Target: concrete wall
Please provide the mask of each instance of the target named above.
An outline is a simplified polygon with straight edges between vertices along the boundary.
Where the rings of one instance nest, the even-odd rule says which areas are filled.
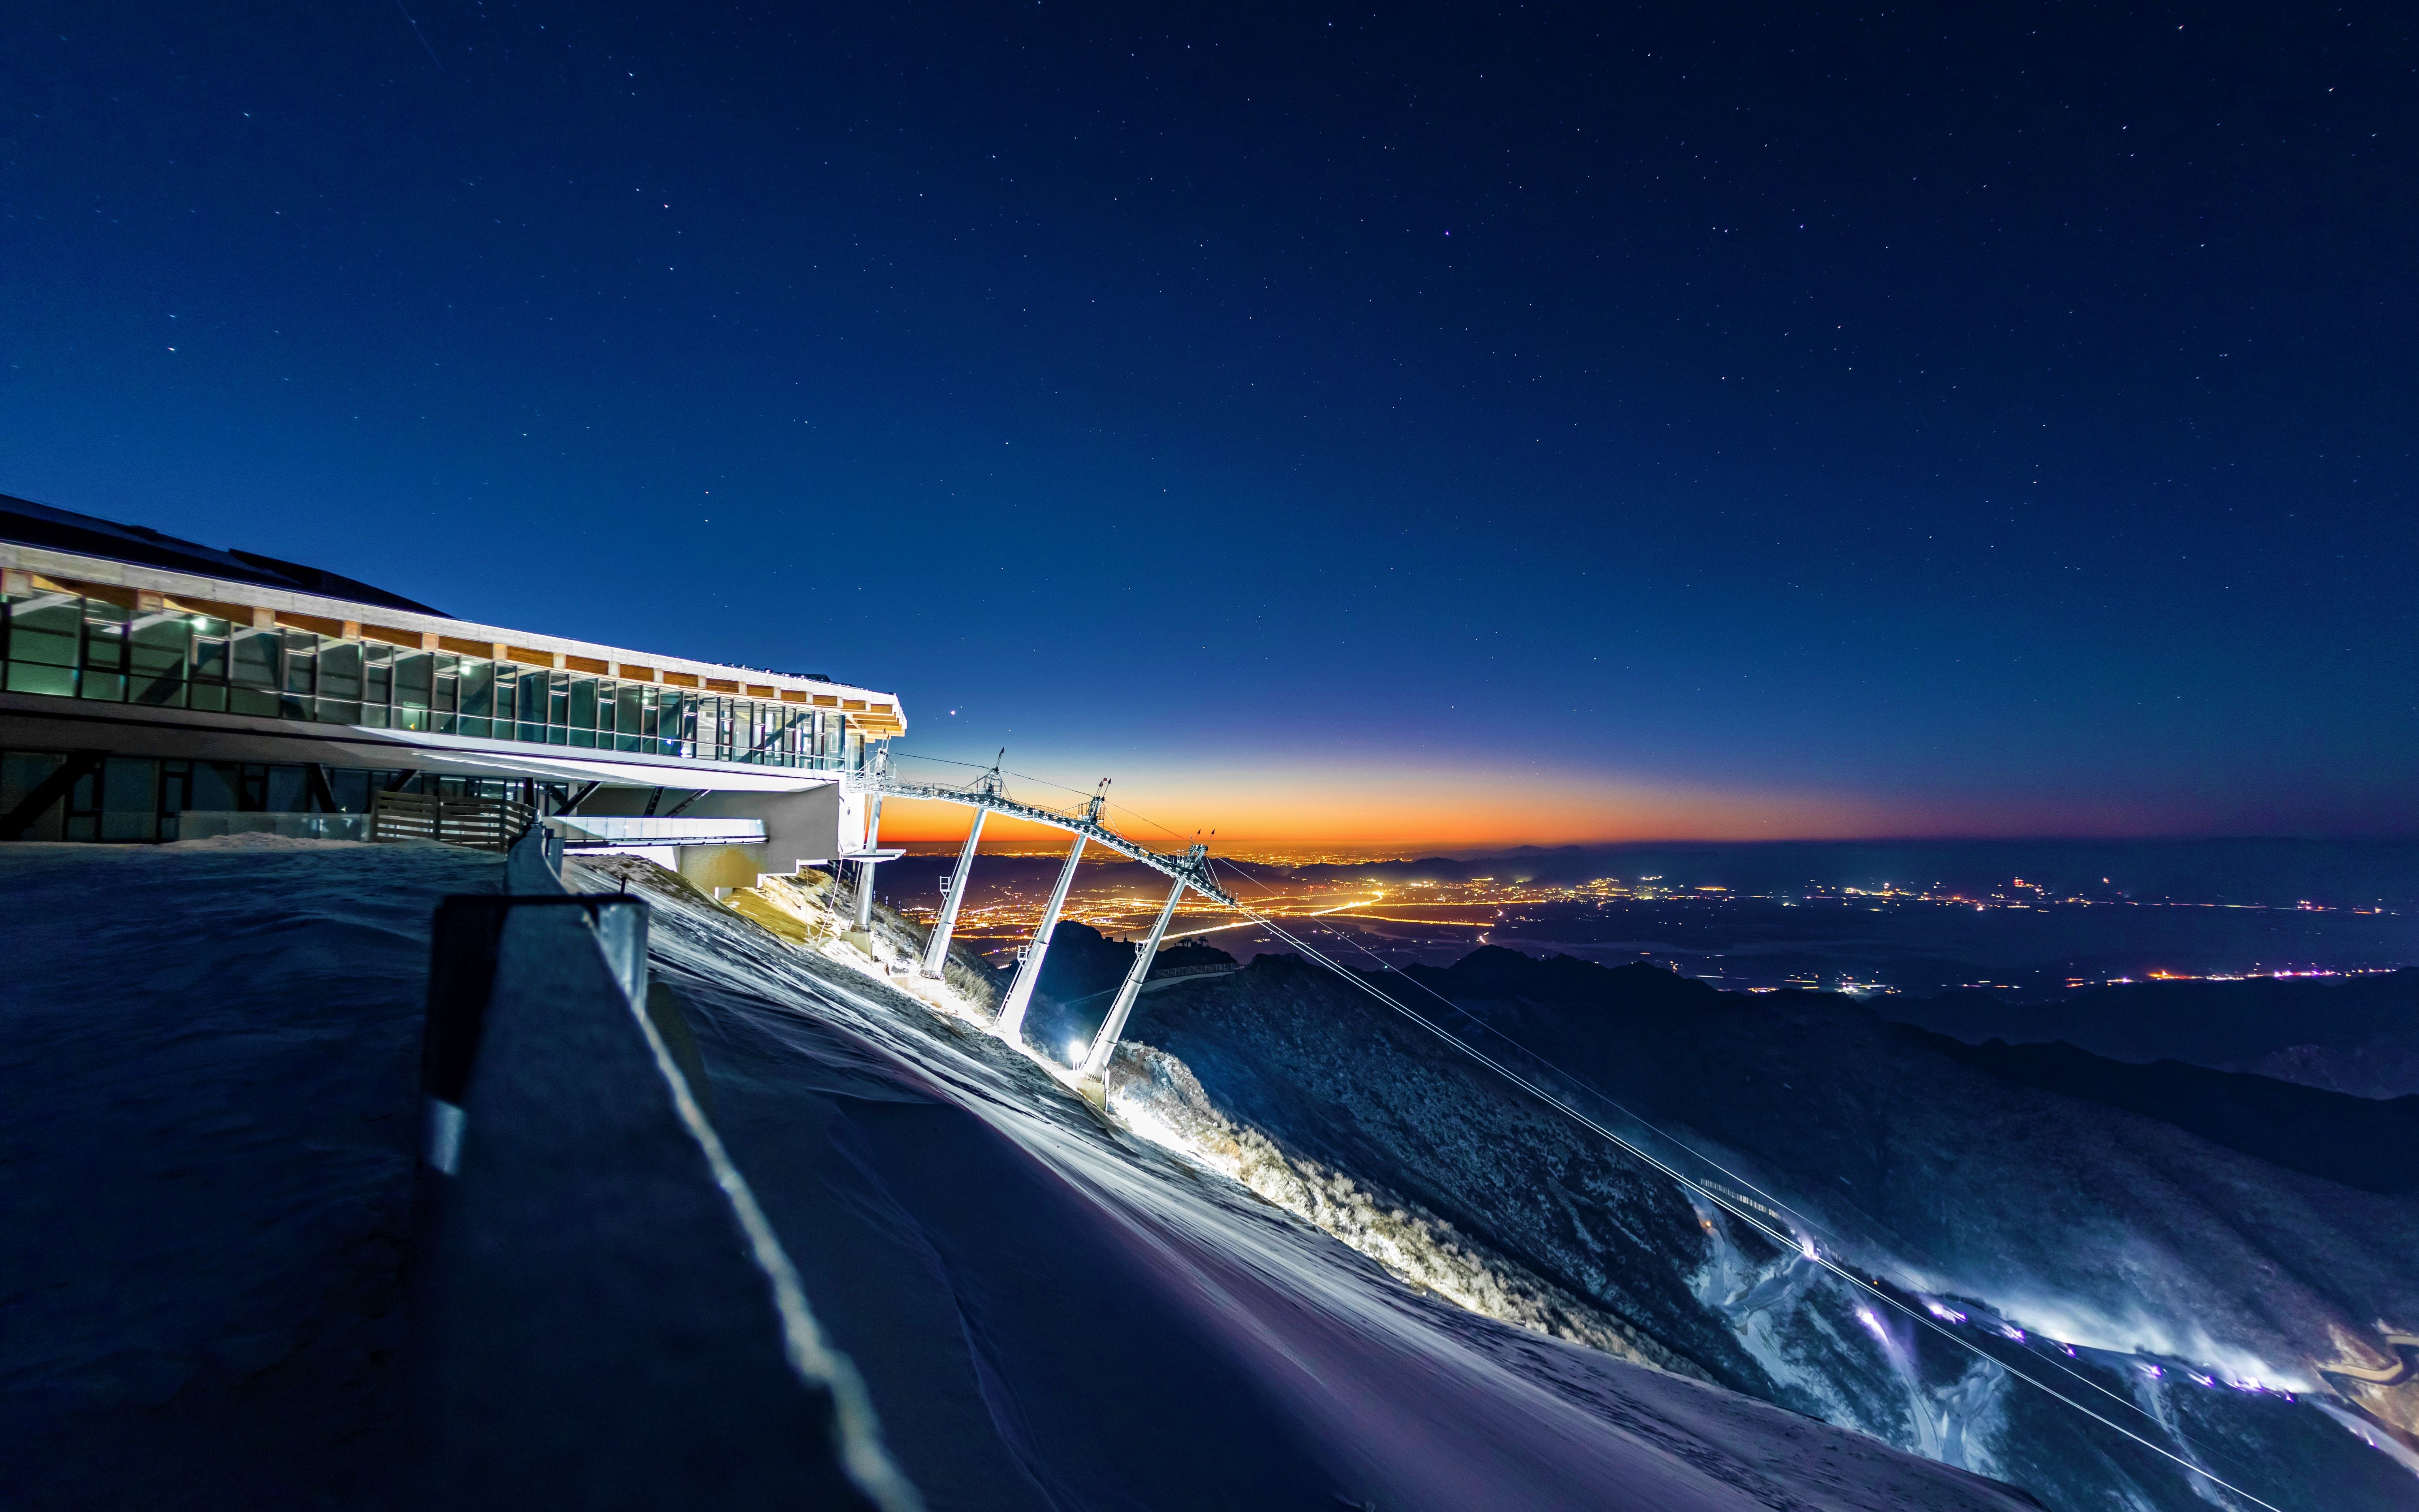
[[[837,779],[803,791],[773,794],[726,791],[707,793],[681,810],[683,817],[747,818],[763,821],[767,841],[761,846],[719,847],[752,857],[746,876],[720,877],[721,863],[711,863],[717,872],[710,882],[702,870],[692,871],[690,852],[701,853],[717,847],[683,847],[678,871],[701,887],[753,886],[757,872],[793,873],[802,862],[826,862],[840,854],[862,848],[868,798],[843,794]],[[580,805],[579,813],[599,816],[635,816],[643,812],[651,790],[633,787],[608,787]],[[671,808],[695,790],[666,788],[658,811]],[[708,869],[710,862],[701,855],[696,867]]]
[[[826,861],[840,854],[859,848],[863,836],[864,798],[843,795],[837,781],[801,792],[785,794],[710,793],[683,811],[686,815],[752,818],[764,822],[766,837],[758,872],[792,872],[804,861]],[[752,886],[752,873],[743,885]]]
[[[825,1344],[806,1295],[698,1103],[677,1044],[695,1044],[674,1001],[652,1003],[644,985],[645,903],[621,898],[569,899],[449,899],[435,932],[424,1089],[436,1117],[415,1210],[412,1364],[423,1484],[402,1504],[500,1512],[547,1505],[639,1508],[709,1506],[727,1512],[915,1512],[921,1501],[889,1460],[854,1366]]]

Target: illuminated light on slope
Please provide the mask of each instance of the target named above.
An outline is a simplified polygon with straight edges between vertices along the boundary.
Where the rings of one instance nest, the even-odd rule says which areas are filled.
[[[2113,1317],[2069,1298],[2012,1297],[1995,1310],[2001,1317],[1988,1320],[1995,1329],[2022,1328],[2074,1358],[2078,1349],[2110,1354],[2184,1362],[2222,1381],[2243,1381],[2261,1382],[2268,1391],[2309,1391],[2314,1382],[2288,1365],[2212,1335],[2195,1319],[2130,1314]]]

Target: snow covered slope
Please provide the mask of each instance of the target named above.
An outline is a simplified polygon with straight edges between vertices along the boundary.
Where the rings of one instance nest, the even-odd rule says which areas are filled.
[[[975,1021],[922,1004],[634,869],[624,873],[659,903],[653,938],[657,978],[682,995],[713,1080],[713,1119],[798,1265],[827,1331],[851,1353],[884,1412],[890,1448],[934,1504],[976,1506],[2008,1507],[2024,1504],[2001,1489],[1739,1396],[1499,1322],[1398,1283],[1378,1265],[1221,1176],[1101,1117],[1040,1068],[983,1034]]]
[[[2410,1335],[2419,1304],[2419,1200],[2339,1187],[2208,1143],[2168,1124],[1982,1074],[1841,997],[1727,995],[1663,972],[1486,952],[1421,979],[1470,1015],[1393,976],[1391,990],[1556,1083],[1651,1149],[1677,1152],[1647,1121],[1727,1168],[1683,1162],[1856,1266],[1941,1309],[1944,1327],[2281,1507],[2405,1508],[2419,1504],[2410,1443],[2419,1383],[2382,1384],[2403,1363],[2378,1325]],[[1609,1328],[1680,1356],[1724,1383],[2017,1482],[2057,1507],[2208,1505],[2209,1484],[2009,1379],[1999,1368],[1875,1305],[1511,1089],[1325,971],[1266,957],[1237,976],[1149,996],[1130,1030],[1177,1065],[1132,1092],[1202,1146],[1235,1145],[1238,1169],[1290,1168],[1302,1186],[1361,1193],[1329,1226],[1380,1227],[1368,1245],[1377,1254],[1410,1220],[1492,1274],[1512,1317],[1582,1337]],[[1545,1056],[1566,1075],[1517,1056],[1493,1029]],[[1282,1201],[1284,1180],[1255,1180]]]
[[[705,1058],[714,1120],[799,1267],[823,1322],[868,1380],[897,1457],[934,1507],[1292,1507],[2018,1508],[2022,1499],[1980,1479],[1732,1392],[1496,1320],[1397,1281],[1373,1261],[1216,1173],[1104,1119],[975,1026],[670,884],[654,889],[656,977],[678,995]],[[426,920],[439,895],[492,888],[496,864],[457,851],[300,845],[267,853],[14,846],[0,854],[8,897],[0,1139],[13,1195],[0,1258],[0,1459],[11,1505],[375,1505],[393,1480],[393,1350]]]

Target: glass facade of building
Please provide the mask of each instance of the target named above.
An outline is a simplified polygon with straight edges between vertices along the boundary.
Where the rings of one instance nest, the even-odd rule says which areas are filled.
[[[6,596],[0,682],[9,692],[372,728],[414,731],[563,748],[821,770],[853,769],[862,764],[869,741],[859,720],[837,707],[690,687],[331,636],[287,625],[261,628],[176,609],[143,609],[110,599],[39,591]]]
[[[194,812],[222,818],[230,814],[367,816],[380,790],[534,803],[539,795],[529,779],[455,777],[400,769],[357,769],[294,764],[242,763],[110,756],[82,770],[56,801],[33,817],[23,840],[144,842],[184,840],[183,818]],[[58,752],[0,750],[0,813],[9,812],[71,759]]]

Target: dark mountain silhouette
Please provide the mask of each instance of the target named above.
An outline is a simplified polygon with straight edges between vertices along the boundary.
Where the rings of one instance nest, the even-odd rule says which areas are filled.
[[[2012,1045],[1995,1039],[1977,1046],[1905,1026],[1898,1026],[1904,1040],[2008,1081],[2159,1119],[2210,1141],[2294,1170],[2378,1194],[2419,1192],[2419,1095],[2381,1101],[2308,1088],[2257,1074],[2220,1072],[2165,1058],[2145,1066],[2103,1057],[2066,1043]]]
[[[2308,1045],[2350,1054],[2383,1046],[2419,1052],[2419,969],[2340,979],[2254,979],[2226,981],[2146,981],[2102,986],[2057,1004],[2014,1004],[1982,993],[1962,993],[1894,1006],[1894,1016],[1971,1043],[1996,1038],[2015,1044],[2063,1042],[2118,1060],[2145,1062],[2167,1057],[2216,1069],[2245,1069],[2279,1052]]]

